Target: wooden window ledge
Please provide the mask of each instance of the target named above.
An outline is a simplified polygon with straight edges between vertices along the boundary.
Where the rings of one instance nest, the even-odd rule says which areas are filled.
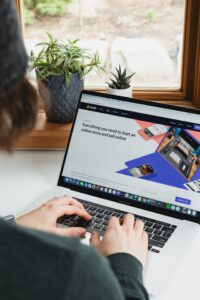
[[[26,135],[18,140],[14,147],[14,149],[30,149],[28,150],[35,149],[65,149],[68,141],[71,129],[71,123],[65,124],[57,124],[48,122],[47,120],[44,112],[39,112],[38,114],[38,118],[36,124],[36,125],[33,131],[27,135]]]

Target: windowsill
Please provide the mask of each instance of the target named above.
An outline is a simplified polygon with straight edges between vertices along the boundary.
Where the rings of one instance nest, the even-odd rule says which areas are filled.
[[[46,120],[46,117],[44,112],[39,112],[38,117],[35,128],[32,132],[18,140],[14,147],[16,149],[29,149],[27,150],[36,149],[65,149],[68,141],[71,129],[71,123],[67,124],[57,124],[51,123]]]

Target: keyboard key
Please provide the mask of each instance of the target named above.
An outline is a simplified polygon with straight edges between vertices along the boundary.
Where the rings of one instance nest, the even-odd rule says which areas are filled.
[[[168,228],[167,232],[173,233],[175,230],[175,228]]]
[[[94,223],[101,223],[102,221],[102,219],[100,218],[95,217],[94,221],[96,222]]]
[[[158,230],[162,228],[162,225],[158,224],[154,224],[153,227],[153,228],[158,229]]]
[[[170,232],[164,232],[162,236],[167,238],[171,237],[172,233]]]
[[[111,216],[112,215],[112,211],[108,210],[107,210],[103,213],[106,215]]]
[[[106,220],[109,220],[111,216],[109,215],[108,215],[104,216],[105,221]]]
[[[121,214],[119,213],[114,212],[113,214],[112,212],[112,216],[120,217]]]
[[[68,226],[69,221],[70,222],[72,222],[67,219],[65,219],[63,223],[64,225]],[[70,226],[74,225],[73,224],[73,221],[72,224]]]
[[[68,226],[83,227],[87,228],[85,227],[87,227],[90,222],[91,224],[91,221],[87,221],[81,218],[79,218],[76,222],[72,221],[69,221]]]
[[[97,208],[96,212],[97,211],[100,213],[104,213],[105,211],[105,209],[103,208]]]
[[[153,235],[152,239],[159,241],[163,243],[166,243],[168,239],[167,237],[157,236],[159,235]]]
[[[91,211],[96,211],[97,209],[97,207],[93,206],[92,206],[88,209]]]
[[[163,248],[164,244],[164,243],[157,241],[153,239],[149,239],[149,245],[154,246],[161,248]]]
[[[153,248],[150,250],[155,253],[160,253],[160,250]]]
[[[103,216],[105,215],[101,213],[97,213],[96,217],[101,218],[105,217]]]
[[[100,224],[96,224],[92,227],[95,229],[101,229],[102,227],[102,225]]]
[[[105,226],[109,225],[108,224],[108,220],[103,220],[102,224]]]
[[[169,231],[170,230],[172,231],[176,230],[168,226],[163,226],[162,229],[164,231]]]
[[[148,227],[144,230],[148,233],[153,233],[155,229],[153,228],[148,228]]]
[[[85,203],[83,203],[84,208],[87,209],[91,206],[90,205]]]
[[[145,226],[150,227],[154,226],[153,225],[153,223],[148,221],[146,221],[145,224]]]
[[[96,216],[97,212],[93,211],[88,211],[88,213],[92,216]]]
[[[154,234],[158,235],[162,235],[163,233],[163,231],[161,230],[156,230],[155,229]]]
[[[148,250],[149,252],[152,248],[152,246],[148,246]]]
[[[148,232],[148,238],[151,239],[153,235],[154,234],[149,234]]]
[[[176,229],[177,227],[177,225],[171,225],[171,228]]]
[[[62,216],[58,218],[57,221],[58,224],[62,224],[65,220],[66,216]]]
[[[68,220],[65,224],[64,222],[64,225],[69,226],[75,226],[75,224],[77,224],[72,221]]]

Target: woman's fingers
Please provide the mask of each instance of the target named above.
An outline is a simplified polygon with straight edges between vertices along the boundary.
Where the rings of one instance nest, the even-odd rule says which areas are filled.
[[[108,227],[106,228],[110,229],[108,228],[113,228],[119,226],[120,226],[119,218],[113,216],[113,217],[110,218],[108,223]]]
[[[146,231],[143,231],[142,235],[142,239],[145,245],[148,245],[148,235]]]
[[[100,238],[99,234],[95,231],[94,230],[91,234],[90,241],[90,245],[95,246],[93,247],[98,247],[98,246],[100,243]]]
[[[71,197],[65,195],[63,198],[64,199],[66,199],[67,200],[69,205],[74,205],[85,210],[85,209],[81,203],[75,199]]]
[[[69,196],[65,195],[62,197],[55,197],[46,203],[53,204],[51,205],[56,204],[61,204],[74,205],[80,208],[84,209],[83,205],[78,201],[75,199]]]
[[[63,215],[77,215],[87,220],[91,220],[92,217],[91,217],[82,205],[81,203],[80,203],[76,200],[72,198],[68,198],[66,195],[66,197],[58,198],[54,198],[43,205],[44,208],[48,208],[48,210],[52,212],[55,215],[56,219]]]
[[[135,223],[134,229],[136,233],[136,234],[141,235],[142,235],[142,234],[144,230],[144,224],[141,220],[137,220]]]
[[[92,216],[89,215],[86,210],[73,205],[62,205],[58,206],[57,210],[59,215],[58,217],[62,216],[63,215],[76,215],[87,220],[91,220]]]
[[[123,216],[123,218],[122,222],[123,226],[127,229],[133,229],[135,220],[134,215],[130,214],[127,214]]]

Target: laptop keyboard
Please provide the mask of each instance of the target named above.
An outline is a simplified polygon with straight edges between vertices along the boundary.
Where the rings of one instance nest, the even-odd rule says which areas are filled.
[[[111,208],[106,207],[98,204],[91,203],[81,199],[76,199],[82,204],[89,214],[93,217],[91,221],[87,221],[79,217],[74,215],[70,216],[65,215],[57,219],[57,223],[65,225],[71,227],[82,227],[86,228],[87,232],[91,232],[96,229],[100,236],[103,236],[106,230],[107,225],[109,220],[111,216],[115,216],[121,219],[127,212]],[[164,247],[168,240],[174,232],[177,226],[138,215],[134,215],[136,220],[142,220],[144,223],[144,228],[148,235],[149,241],[148,246],[148,250],[158,254],[163,247]]]

